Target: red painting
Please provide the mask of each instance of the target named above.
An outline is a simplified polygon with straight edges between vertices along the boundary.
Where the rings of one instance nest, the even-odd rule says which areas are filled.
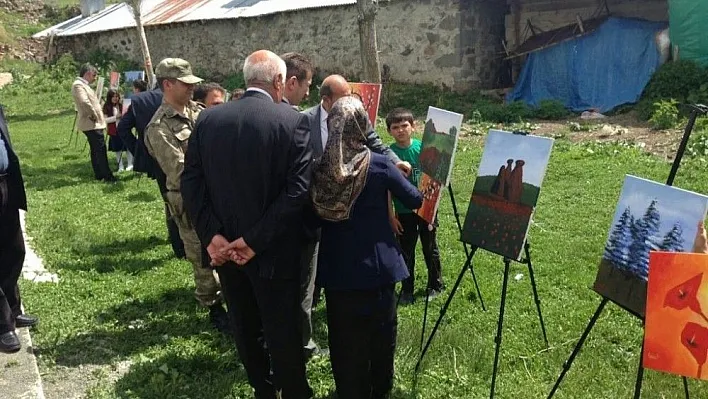
[[[700,254],[665,252],[650,252],[649,272],[644,341],[645,349],[643,361],[643,367],[679,375],[701,379],[708,379],[708,370],[704,367],[708,357],[708,319],[703,309],[708,309],[708,255]]]
[[[351,92],[353,96],[357,97],[362,102],[364,107],[367,111],[369,119],[374,127],[375,127],[377,118],[380,100],[382,84],[366,83],[350,83]]]
[[[120,77],[120,73],[115,71],[110,73],[110,88],[113,89],[117,89],[119,85]]]
[[[423,219],[426,220],[429,224],[433,224],[441,194],[441,184],[425,173],[421,173],[419,188],[423,195],[423,205],[417,210],[417,214]]]

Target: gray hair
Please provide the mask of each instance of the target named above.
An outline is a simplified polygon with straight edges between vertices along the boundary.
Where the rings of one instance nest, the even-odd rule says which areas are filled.
[[[267,83],[272,83],[276,75],[280,74],[282,78],[282,83],[285,83],[287,73],[286,62],[274,53],[267,51],[262,52],[257,52],[252,54],[247,57],[244,63],[243,70],[244,79],[247,83],[250,82],[255,81]],[[266,58],[262,56],[266,54]]]
[[[87,73],[89,72],[93,73],[97,73],[98,72],[96,67],[95,67],[89,63],[84,63],[81,67],[79,71],[79,76],[82,77]]]

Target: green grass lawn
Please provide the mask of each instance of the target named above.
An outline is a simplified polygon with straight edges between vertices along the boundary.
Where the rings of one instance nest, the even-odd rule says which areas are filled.
[[[73,113],[68,93],[60,92],[17,97],[0,92],[0,101],[9,106],[11,135],[22,163],[29,199],[28,227],[38,253],[43,257],[47,268],[59,274],[59,284],[21,283],[26,310],[42,319],[32,336],[40,352],[40,369],[46,382],[60,380],[66,370],[94,369],[89,377],[95,381],[85,394],[91,398],[248,398],[250,391],[233,344],[209,328],[207,316],[192,297],[193,283],[189,263],[174,259],[166,239],[160,196],[153,181],[123,173],[117,186],[94,182],[83,137],[77,146],[68,145]],[[625,172],[664,181],[670,165],[637,150],[615,145],[575,145],[557,139],[530,233],[534,266],[551,348],[545,352],[525,266],[514,263],[510,279],[497,390],[498,398],[545,398],[601,297],[590,291]],[[501,258],[482,252],[475,259],[475,269],[489,311],[482,312],[471,279],[466,277],[423,365],[415,393],[412,374],[418,355],[424,301],[400,309],[394,398],[487,398],[491,377],[503,267]],[[641,322],[611,304],[604,312],[556,397],[561,398],[626,398],[632,394],[642,336]],[[482,137],[463,139],[459,145],[452,182],[460,212],[464,216],[482,151]],[[465,259],[448,197],[441,203],[439,241],[446,284],[451,287]],[[681,378],[646,371],[643,398],[681,398]],[[308,364],[309,378],[318,398],[331,397],[335,388],[327,359],[315,359]],[[675,185],[705,193],[708,189],[704,164],[685,163]],[[323,307],[315,312],[317,339],[323,344],[327,338]],[[691,380],[690,385],[694,398],[708,397],[707,386]],[[432,302],[429,329],[446,297],[442,296]],[[426,281],[421,255],[417,281]],[[127,367],[115,380],[109,377],[123,366]],[[513,277],[518,273],[524,274],[518,282]]]

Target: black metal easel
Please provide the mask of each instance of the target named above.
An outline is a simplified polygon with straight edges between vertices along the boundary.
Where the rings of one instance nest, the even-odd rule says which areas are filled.
[[[454,214],[459,232],[462,233],[462,225],[451,183],[448,186],[448,190]],[[478,298],[483,311],[487,310],[485,306],[481,291],[478,284],[474,270],[474,265],[470,262],[467,266],[474,282]],[[429,305],[429,301],[426,299],[424,308],[423,323],[421,334],[420,347],[422,351],[424,342],[424,338],[427,327],[427,318]],[[467,243],[463,243],[463,247],[465,252],[466,257],[471,257],[470,250],[467,245]],[[465,270],[463,269],[463,275]]]
[[[440,312],[440,314],[426,343],[422,350],[420,357],[415,367],[415,373],[417,374],[423,359],[429,348],[439,328],[453,298],[467,270],[471,265],[472,258],[479,247],[472,246],[470,253],[467,256],[466,260],[448,297]],[[497,332],[495,339],[495,358],[494,362],[490,398],[494,398],[494,394],[502,337],[502,331],[510,265],[512,260],[504,257],[504,262],[505,266],[502,290],[500,309],[498,321]],[[530,245],[527,241],[524,246],[525,257],[516,262],[528,265],[531,283],[540,323],[543,336],[546,347],[548,347],[548,341],[540,305],[541,302],[538,295],[530,254]]]
[[[667,179],[666,185],[672,186],[679,167],[696,120],[698,116],[708,114],[708,107],[701,105],[686,105],[691,111],[689,119],[687,124],[669,175]],[[570,356],[563,365],[563,368],[547,399],[551,399],[558,389],[562,381],[582,347],[586,339],[609,300],[610,299],[604,297],[593,315]],[[634,395],[634,399],[640,399],[644,370],[642,363],[644,348],[643,343],[640,355],[640,364],[638,369]],[[685,397],[689,398],[688,384],[686,377],[683,377],[683,381]]]

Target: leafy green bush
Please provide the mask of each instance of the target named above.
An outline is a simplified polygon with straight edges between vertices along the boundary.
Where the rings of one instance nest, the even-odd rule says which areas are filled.
[[[673,99],[680,103],[688,102],[695,103],[708,103],[708,68],[704,68],[692,61],[686,59],[667,63],[657,70],[645,88],[637,108],[640,117],[645,120],[649,120],[655,111],[654,104],[659,101]]]
[[[539,107],[535,111],[535,116],[540,119],[549,120],[558,120],[567,117],[570,113],[562,102],[555,100],[543,100],[539,102]]]
[[[116,71],[123,72],[131,70],[142,70],[144,69],[140,64],[121,55],[108,51],[97,49],[88,54],[87,58],[82,62],[88,62],[97,67],[102,75],[106,75],[112,71]]]
[[[237,88],[246,89],[246,84],[244,78],[243,73],[237,73],[235,74],[229,75],[225,78],[221,84],[228,91],[232,91]]]
[[[660,130],[673,128],[679,123],[679,111],[677,107],[678,103],[675,99],[671,99],[669,100],[663,100],[659,101],[654,104],[654,111],[650,119],[650,123],[654,129],[658,129]]]

